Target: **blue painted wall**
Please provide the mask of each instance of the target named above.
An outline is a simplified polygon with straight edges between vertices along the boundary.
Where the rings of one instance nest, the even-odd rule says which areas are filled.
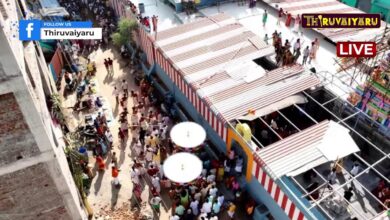
[[[252,197],[257,203],[261,203],[265,205],[268,209],[274,218],[278,220],[289,220],[288,216],[285,213],[279,206],[265,189],[258,181],[254,176],[253,176],[250,183],[246,185],[246,189]]]
[[[170,91],[177,102],[179,102],[183,108],[185,108],[186,112],[191,115],[194,120],[205,128],[206,131],[209,139],[215,146],[217,146],[218,150],[226,153],[226,144],[212,128],[209,124],[198,112],[193,106],[192,104],[172,81],[162,68],[158,65],[154,65],[153,70],[155,73],[161,80]]]
[[[310,214],[305,210],[305,206],[307,209],[312,206],[311,205],[308,199],[302,198],[303,194],[296,186],[289,177],[284,176],[279,179],[276,182],[282,190],[296,206],[297,207],[302,211],[307,219],[320,220],[327,220],[317,208],[312,208]],[[285,184],[286,185],[282,184],[281,183],[282,180]],[[295,196],[297,197],[293,197],[293,193]],[[288,188],[290,190],[287,190],[287,186]],[[299,199],[301,203],[298,202]]]

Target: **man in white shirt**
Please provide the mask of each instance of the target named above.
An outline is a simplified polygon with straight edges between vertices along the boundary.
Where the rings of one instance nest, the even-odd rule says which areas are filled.
[[[113,97],[114,95],[116,99],[116,103],[119,104],[119,92],[115,86],[114,89],[112,93]]]
[[[217,196],[217,201],[222,207],[224,200],[224,195],[220,193],[218,197]]]
[[[150,205],[151,204],[153,209],[156,210],[159,214],[160,212],[160,204],[162,200],[159,196],[157,196],[153,197],[150,201]]]
[[[214,184],[211,189],[210,187],[209,193],[211,196],[216,197],[218,190]]]
[[[138,185],[140,183],[139,176],[140,173],[138,169],[137,169],[133,166],[130,172],[131,176],[131,179],[134,184]]]
[[[359,172],[359,164],[355,163],[352,168],[350,172],[352,176],[356,176]]]
[[[171,220],[180,220],[180,217],[177,215],[173,215],[175,216],[171,216],[170,219]]]
[[[121,85],[122,89],[126,95],[127,97],[128,95],[128,84],[126,80],[124,80],[126,79],[122,80],[122,87]]]
[[[155,191],[159,193],[161,192],[160,180],[159,177],[155,176],[152,178],[152,183],[153,187],[157,190]]]
[[[203,213],[207,214],[211,213],[212,203],[209,201],[208,201],[204,203],[203,204],[201,211]]]
[[[298,38],[294,45],[293,50],[294,50],[293,53],[294,57],[295,55],[297,52],[297,51],[301,49],[301,46],[300,39]]]
[[[190,207],[192,210],[192,212],[196,217],[199,213],[199,201],[197,200],[195,200],[190,203]]]

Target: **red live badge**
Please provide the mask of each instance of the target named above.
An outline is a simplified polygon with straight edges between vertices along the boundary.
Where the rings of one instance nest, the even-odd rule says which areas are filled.
[[[374,42],[337,42],[337,56],[340,57],[352,57],[356,58],[365,57],[375,57],[377,52],[376,43]]]

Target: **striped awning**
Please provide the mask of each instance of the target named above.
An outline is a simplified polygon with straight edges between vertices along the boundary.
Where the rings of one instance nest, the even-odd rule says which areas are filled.
[[[290,136],[258,151],[257,155],[266,166],[269,171],[277,178],[285,175],[294,176],[299,174],[324,163],[342,158],[352,153],[357,152],[360,150],[349,134],[349,130],[334,121],[326,120],[322,122],[306,129],[300,132]]]
[[[302,0],[298,1],[284,0],[279,0],[277,4],[278,8],[277,9],[281,8],[285,11],[290,12],[294,18],[297,14],[301,15],[305,13],[315,14],[328,13],[366,13],[355,8],[342,3],[336,0]],[[343,41],[360,41],[373,40],[376,36],[380,36],[383,32],[386,23],[382,22],[381,28],[370,28],[354,29],[350,28],[338,29],[329,28],[321,29],[314,29],[320,33],[334,42]],[[269,3],[273,8],[277,5],[274,3]]]
[[[195,90],[197,95],[204,100],[214,113],[224,120],[229,121],[245,115],[249,109],[260,109],[311,87],[318,85],[320,81],[314,76],[304,73],[304,68],[300,65],[295,65],[270,71],[265,70],[254,62],[254,59],[268,56],[274,54],[274,48],[263,41],[260,37],[249,31],[234,19],[224,14],[218,14],[160,32],[155,37],[155,44],[158,53],[162,54],[163,59],[168,60],[170,64],[164,64],[157,55],[157,63],[163,64],[163,69],[167,69],[170,77],[176,81],[176,72]],[[189,91],[183,91],[185,95]]]

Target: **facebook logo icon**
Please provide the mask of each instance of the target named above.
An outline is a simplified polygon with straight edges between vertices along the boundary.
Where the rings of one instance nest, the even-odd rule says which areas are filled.
[[[32,40],[40,40],[40,38],[41,32],[40,34],[41,22],[38,20],[20,20],[19,23],[19,39],[23,41]]]

